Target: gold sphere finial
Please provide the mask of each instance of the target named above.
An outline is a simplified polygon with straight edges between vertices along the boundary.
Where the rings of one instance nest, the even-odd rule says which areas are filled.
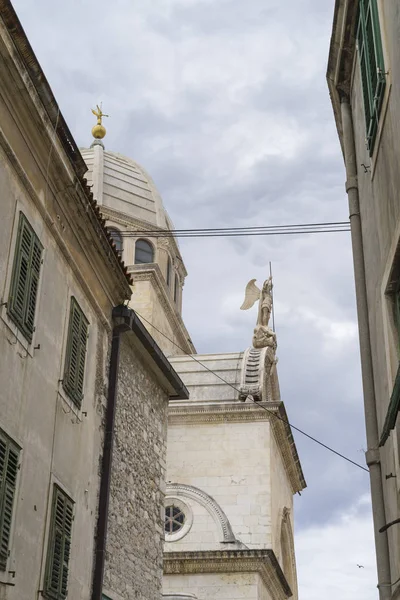
[[[97,123],[92,129],[92,134],[95,139],[102,139],[104,138],[106,134],[106,130],[102,123],[102,117],[108,117],[109,115],[104,114],[102,111],[102,105],[96,105],[96,110],[92,108],[92,112],[97,118]]]
[[[106,128],[102,125],[96,124],[92,129],[91,131],[94,138],[97,139],[101,139],[105,137],[106,133]]]

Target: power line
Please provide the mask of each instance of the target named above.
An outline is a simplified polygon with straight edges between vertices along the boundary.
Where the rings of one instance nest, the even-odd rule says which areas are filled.
[[[346,229],[342,228],[342,229],[316,230],[302,230],[280,231],[243,232],[232,233],[228,232],[220,233],[203,233],[183,234],[175,232],[168,232],[148,233],[140,231],[134,231],[127,233],[123,233],[121,234],[123,238],[136,237],[144,235],[155,238],[195,238],[238,237],[270,236],[275,235],[296,235],[322,233],[329,233],[350,232],[350,228]]]
[[[173,230],[176,231],[183,232],[210,231],[219,231],[223,230],[226,231],[248,229],[277,229],[281,228],[302,227],[319,227],[336,226],[340,226],[344,225],[349,226],[349,221],[340,221],[338,222],[325,222],[313,223],[281,225],[250,226],[240,227],[232,227],[210,228],[200,228],[178,229]],[[146,232],[156,232],[161,230],[157,228],[158,229],[154,229],[144,230]]]
[[[327,445],[299,428],[293,425],[288,421],[266,407],[262,404],[257,403],[253,400],[254,404],[260,407],[269,413],[309,439],[319,445],[348,462],[361,469],[369,473],[368,469]],[[241,391],[235,386],[227,381],[217,373],[208,367],[194,356],[194,355],[187,352],[173,340],[171,339],[138,312],[135,311],[139,318],[155,329],[159,333],[178,348],[186,355],[196,362],[223,382],[239,393]]]
[[[350,225],[348,221],[342,221],[340,222],[334,222],[297,224],[266,226],[233,227],[209,228],[175,229],[171,230],[161,229],[135,230],[120,230],[119,233],[122,237],[134,237],[146,235],[154,238],[163,237],[227,237],[250,236],[289,235],[295,235],[313,233],[327,233],[350,232]]]

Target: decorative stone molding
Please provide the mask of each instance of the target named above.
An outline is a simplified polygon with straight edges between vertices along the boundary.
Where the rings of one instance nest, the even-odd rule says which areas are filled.
[[[264,549],[262,550],[241,550],[219,551],[185,552],[172,552],[164,553],[164,575],[177,574],[230,573],[258,573],[270,594],[273,600],[285,600],[292,596],[292,592],[272,549]]]
[[[306,486],[306,484],[295,444],[285,408],[283,402],[279,402],[279,418],[275,418],[271,419],[271,428],[283,461],[286,472],[290,481],[293,493],[301,492]]]
[[[274,348],[269,346],[261,349],[257,349],[253,347],[248,348],[244,354],[242,366],[240,392],[239,399],[245,402],[250,395],[256,402],[265,401],[272,402],[279,401],[279,394],[276,398],[277,389],[276,384],[273,380],[273,376],[276,372],[275,366],[277,361]]]
[[[140,236],[140,232],[152,230],[156,230],[163,231],[163,229],[154,224],[150,224],[139,219],[135,219],[128,216],[121,212],[104,205],[101,206],[101,211],[104,217],[109,217],[110,219],[127,227],[133,228],[139,232],[138,238]],[[172,236],[165,238],[157,238],[157,245],[163,248],[168,248],[171,254],[171,256],[179,258],[181,276],[183,280],[187,276],[187,272],[182,259],[176,239]],[[145,236],[151,239],[151,234],[150,236]]]
[[[157,241],[159,247],[165,250],[169,250],[170,246],[169,238],[156,238],[158,239],[158,243]]]
[[[182,402],[178,401],[170,401],[168,414],[169,424],[191,424],[196,425],[202,423],[215,423],[232,422],[255,421],[269,421],[271,417],[271,412],[277,412],[279,405],[275,403],[268,404],[268,411],[263,409],[264,403],[240,403],[236,401],[204,405],[195,404],[191,405],[186,402],[182,407]]]
[[[204,405],[184,403],[183,407],[181,401],[171,401],[169,405],[168,416],[169,425],[179,424],[192,425],[203,423],[211,423],[269,421],[279,451],[294,494],[302,490],[306,487],[303,473],[283,402],[268,402],[249,403],[235,402]]]
[[[218,503],[204,491],[194,486],[176,483],[167,484],[167,497],[174,495],[190,498],[196,501],[204,507],[210,514],[221,528],[223,538],[220,542],[224,543],[232,543],[237,541],[234,535],[232,528],[226,515]]]
[[[285,575],[288,580],[293,592],[293,599],[297,600],[298,595],[297,588],[297,580],[295,554],[293,532],[291,523],[290,510],[286,507],[284,507],[282,512],[280,536],[281,546],[281,559],[282,567],[284,570]]]

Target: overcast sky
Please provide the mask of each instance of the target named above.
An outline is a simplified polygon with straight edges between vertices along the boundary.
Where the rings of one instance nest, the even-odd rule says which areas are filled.
[[[176,228],[269,225],[347,220],[348,215],[342,158],[325,79],[334,0],[92,0],[14,0],[14,5],[78,145],[90,145],[93,120],[90,108],[100,101],[108,114],[106,148],[129,156],[142,164],[154,179]],[[268,274],[268,261],[273,261],[275,309],[281,391],[292,423],[364,465],[364,431],[352,264],[349,233],[310,236],[185,240],[179,244],[189,273],[184,289],[184,318],[198,352],[243,351],[250,343],[257,312],[239,310],[247,280],[256,277],[261,284]],[[377,596],[370,511],[368,475],[294,432],[308,487],[295,503],[296,539],[300,600],[375,600]]]

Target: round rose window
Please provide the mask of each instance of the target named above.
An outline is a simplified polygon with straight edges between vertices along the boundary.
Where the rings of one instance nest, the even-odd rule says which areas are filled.
[[[183,511],[178,507],[174,505],[168,505],[165,509],[165,532],[168,534],[172,534],[177,532],[181,530],[185,522],[185,515]]]

